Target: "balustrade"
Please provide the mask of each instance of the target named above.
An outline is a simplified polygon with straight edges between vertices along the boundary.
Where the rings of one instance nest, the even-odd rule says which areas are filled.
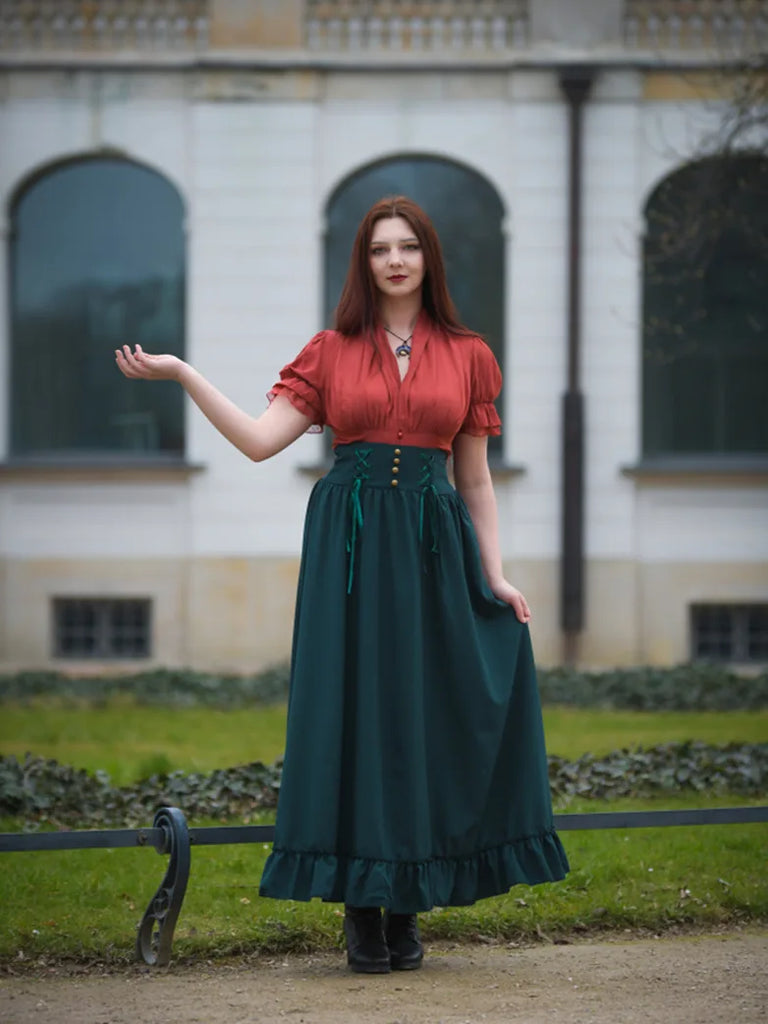
[[[207,46],[208,30],[208,0],[2,0],[0,7],[0,51],[8,52],[51,51],[186,51],[202,49]]]
[[[531,45],[529,29],[531,0],[305,0],[303,7],[303,36],[306,49],[316,53],[360,52],[418,54],[489,54],[527,50]],[[196,52],[208,49],[212,0],[2,0],[0,7],[0,52],[117,52],[121,51]],[[622,44],[628,59],[636,51],[668,52],[757,53],[768,47],[768,0],[624,0]]]
[[[307,0],[305,11],[305,40],[308,49],[314,51],[363,51],[424,52],[499,51],[524,48],[528,43],[528,0],[477,0],[473,2],[450,2],[446,0],[320,0]]]
[[[721,53],[745,53],[763,51],[768,43],[768,2],[764,0],[625,0],[624,25],[624,43],[628,50],[675,51],[702,51],[711,50]]]

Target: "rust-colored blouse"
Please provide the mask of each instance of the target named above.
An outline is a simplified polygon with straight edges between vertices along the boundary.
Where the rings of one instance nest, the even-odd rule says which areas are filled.
[[[316,334],[292,362],[283,368],[269,398],[284,394],[296,408],[312,418],[315,429],[327,424],[334,433],[333,446],[361,441],[440,448],[450,453],[454,437],[461,432],[479,436],[500,434],[501,422],[493,403],[501,388],[501,374],[493,353],[479,337],[446,334],[433,325],[423,310],[414,329],[409,369],[401,383],[397,361],[381,328],[374,344],[364,337],[349,338],[329,329]]]

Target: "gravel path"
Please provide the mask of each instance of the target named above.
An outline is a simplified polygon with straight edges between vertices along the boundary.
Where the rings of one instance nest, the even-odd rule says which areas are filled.
[[[181,966],[159,971],[137,966],[118,973],[81,972],[42,967],[34,974],[0,976],[0,1021],[5,1024],[265,1024],[288,1021],[294,1024],[558,1024],[654,1024],[766,1024],[768,1020],[768,930],[717,935],[618,941],[581,941],[570,945],[517,948],[506,946],[429,946],[423,970],[368,977],[348,973],[341,954],[254,960],[249,965]]]

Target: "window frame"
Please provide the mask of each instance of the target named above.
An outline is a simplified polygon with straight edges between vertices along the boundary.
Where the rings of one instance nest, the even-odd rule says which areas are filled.
[[[154,606],[152,598],[140,596],[98,597],[83,595],[58,595],[50,599],[51,623],[51,643],[52,657],[57,660],[74,661],[146,661],[152,659]],[[66,629],[71,630],[70,636],[83,635],[89,627],[63,622],[68,611],[77,615],[87,611],[91,612],[94,620],[92,630],[94,645],[91,650],[69,646],[66,641]],[[136,611],[143,620],[136,625],[125,627],[115,622],[118,613]],[[124,635],[132,632],[138,639],[133,641],[136,648],[133,652],[124,650],[120,644],[121,631]]]
[[[69,470],[150,467],[156,464],[171,470],[185,466],[188,441],[186,401],[172,382],[159,382],[143,401],[126,398],[127,408],[121,408],[118,388],[127,396],[133,383],[122,379],[114,368],[113,345],[90,341],[91,348],[84,358],[94,366],[94,344],[103,344],[109,369],[101,369],[102,375],[114,372],[115,389],[109,391],[108,406],[115,414],[114,443],[99,443],[108,431],[80,425],[73,443],[62,443],[58,421],[39,439],[31,436],[25,420],[34,414],[25,411],[32,403],[22,401],[18,375],[25,373],[21,359],[19,292],[19,217],[24,203],[38,186],[58,174],[95,164],[136,171],[145,176],[141,188],[150,190],[162,207],[173,234],[167,234],[169,251],[173,252],[173,270],[158,281],[171,292],[158,298],[157,314],[165,316],[170,301],[170,332],[176,340],[171,348],[163,338],[163,346],[184,358],[187,342],[188,239],[186,203],[175,183],[161,170],[115,151],[85,153],[41,166],[18,183],[10,199],[7,243],[8,357],[7,420],[8,428],[5,459],[0,469],[26,468],[33,472],[63,466]],[[137,438],[149,414],[159,416],[162,436],[158,447],[131,445],[131,423]],[[58,403],[84,404],[88,381],[80,387],[70,385],[69,394],[55,396]],[[157,273],[157,266],[148,262],[149,280]],[[127,282],[117,274],[117,285],[128,290]],[[125,426],[122,435],[117,421],[122,414]],[[87,283],[77,285],[88,295]]]
[[[503,385],[495,404],[504,423],[504,391],[508,385],[505,373],[507,337],[507,292],[509,285],[508,262],[509,258],[506,231],[506,208],[498,189],[483,173],[472,166],[455,159],[438,154],[419,152],[415,153],[395,153],[356,168],[338,182],[326,201],[324,215],[322,302],[324,322],[331,326],[335,306],[345,275],[354,235],[352,224],[356,227],[369,207],[384,194],[405,194],[422,206],[433,221],[441,242],[450,292],[456,302],[455,288],[451,287],[452,263],[450,242],[446,243],[447,232],[440,222],[446,215],[438,203],[431,209],[427,188],[406,179],[418,168],[430,164],[456,172],[479,187],[480,201],[496,205],[495,233],[491,243],[498,247],[496,264],[498,293],[493,314],[495,328],[492,332],[484,331],[482,323],[475,322],[459,308],[459,316],[471,330],[477,330],[489,345],[500,367]],[[334,207],[349,190],[358,190],[366,178],[391,169],[397,180],[389,187],[370,189],[366,197],[353,200],[354,215],[348,218],[350,225],[343,243],[344,257],[335,251],[333,243],[340,245],[339,240],[332,236]],[[501,468],[505,437],[493,435],[488,438],[489,460]],[[329,453],[331,444],[330,431],[326,431],[325,450]],[[329,268],[333,268],[338,282],[331,283]],[[518,473],[520,467],[504,467]],[[486,237],[487,231],[477,233]]]
[[[642,463],[687,460],[728,462],[768,458],[768,425],[760,418],[739,422],[738,379],[753,362],[768,373],[768,304],[759,283],[763,267],[768,274],[768,249],[762,251],[754,241],[749,211],[760,206],[761,196],[768,198],[768,157],[748,152],[698,160],[679,166],[655,185],[644,206],[645,227],[642,241],[641,420]],[[694,280],[723,259],[741,261],[754,271],[741,303],[736,283],[711,302],[711,291]],[[696,214],[703,219],[703,226],[689,228],[689,237],[677,242],[676,224],[686,225]],[[704,402],[694,374],[696,359],[700,365],[699,385],[711,388],[711,402]],[[758,313],[754,335],[744,326],[754,308]],[[698,263],[686,261],[697,244],[702,253]],[[717,199],[735,191],[723,213]],[[745,188],[727,191],[730,182],[745,180]],[[708,223],[702,211],[715,210]],[[743,270],[732,276],[743,284]],[[696,329],[696,314],[705,327]],[[687,403],[679,398],[688,388]],[[762,214],[767,229],[768,215]]]
[[[768,663],[768,602],[694,602],[689,607],[689,643],[691,660],[725,664],[762,665]],[[712,628],[712,634],[720,632],[720,638],[725,637],[728,644],[728,653],[720,655],[709,653],[702,653],[701,649],[706,641],[706,624],[700,621],[705,615],[722,614],[728,619],[725,633]],[[765,648],[765,654],[750,654],[751,642],[749,616],[754,613],[764,616],[766,620],[766,627],[762,634],[758,632],[758,638],[755,643]],[[717,638],[709,641],[711,645],[718,642]]]

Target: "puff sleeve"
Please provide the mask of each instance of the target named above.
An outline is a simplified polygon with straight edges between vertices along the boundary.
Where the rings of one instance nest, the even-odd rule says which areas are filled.
[[[293,361],[282,368],[279,375],[280,379],[266,395],[270,402],[279,395],[287,397],[295,408],[312,418],[313,424],[309,432],[316,433],[321,431],[325,421],[323,344],[327,332],[323,331],[314,336]]]
[[[501,373],[495,357],[490,349],[482,339],[476,338],[473,342],[471,373],[471,388],[469,410],[459,431],[477,436],[496,435],[501,434],[501,421],[493,401],[500,393],[502,380]]]

